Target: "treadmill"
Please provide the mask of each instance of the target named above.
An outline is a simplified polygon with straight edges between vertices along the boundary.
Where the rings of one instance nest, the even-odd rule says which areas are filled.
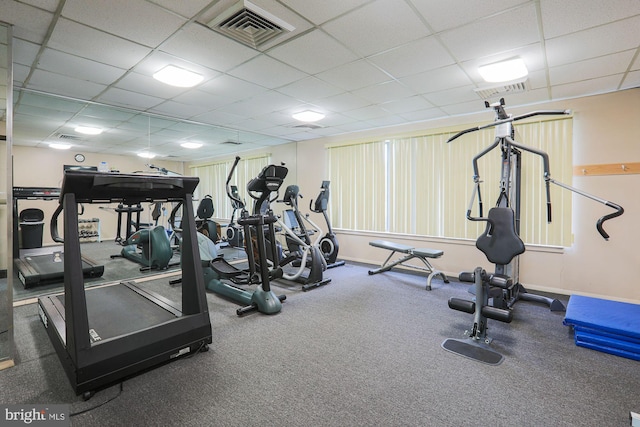
[[[54,187],[13,187],[14,203],[14,226],[13,241],[14,265],[19,279],[25,289],[50,283],[62,282],[64,276],[63,265],[64,254],[62,246],[58,246],[20,250],[18,238],[18,200],[57,200],[60,196],[60,188]],[[82,269],[84,277],[91,278],[102,277],[105,267],[89,257],[82,256]],[[58,221],[56,216],[51,220],[52,230],[54,221]]]
[[[197,241],[192,199],[192,194],[199,181],[198,177],[176,176],[155,176],[67,170],[64,175],[60,196],[64,211],[64,293],[40,297],[38,301],[41,319],[76,394],[88,399],[97,390],[145,370],[184,355],[206,350],[212,339],[203,275]],[[155,201],[182,202],[185,213],[183,217],[182,274],[182,302],[176,303],[130,282],[84,289],[78,227],[78,203],[120,203],[131,204]]]

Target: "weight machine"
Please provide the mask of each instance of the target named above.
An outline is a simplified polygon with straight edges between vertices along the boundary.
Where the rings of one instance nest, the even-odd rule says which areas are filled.
[[[462,272],[459,277],[461,281],[475,283],[476,302],[455,298],[449,299],[449,307],[456,310],[474,314],[474,324],[472,330],[467,332],[470,339],[464,341],[449,339],[442,344],[444,349],[489,363],[499,364],[503,357],[489,348],[478,348],[479,343],[488,344],[492,341],[486,335],[488,318],[508,323],[512,318],[511,308],[519,299],[547,304],[551,311],[564,311],[565,307],[559,300],[529,293],[519,282],[519,255],[525,252],[524,243],[520,240],[521,157],[523,151],[541,156],[543,164],[543,176],[545,183],[547,222],[551,223],[552,217],[550,194],[551,183],[612,208],[615,212],[603,216],[596,223],[597,230],[606,241],[610,237],[603,228],[604,221],[623,215],[623,208],[612,202],[604,200],[551,178],[548,153],[513,141],[515,133],[512,122],[539,115],[569,115],[571,110],[550,110],[536,111],[513,117],[504,110],[504,99],[492,104],[485,102],[485,106],[494,110],[496,117],[493,123],[464,130],[451,137],[447,142],[451,142],[464,134],[491,127],[496,127],[494,143],[473,157],[474,188],[466,215],[468,220],[488,222],[486,230],[477,240],[476,245],[495,266],[495,273],[491,274],[479,267],[472,272]],[[500,147],[502,164],[499,196],[495,207],[490,210],[487,218],[483,217],[478,160],[497,147]],[[478,199],[479,216],[474,218],[471,214],[476,195]]]

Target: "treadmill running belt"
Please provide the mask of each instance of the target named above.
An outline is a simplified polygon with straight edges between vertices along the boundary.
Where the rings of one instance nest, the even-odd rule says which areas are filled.
[[[177,316],[131,289],[124,284],[98,288],[86,289],[87,312],[90,330],[93,330],[92,341],[117,337],[131,333],[175,319]],[[56,296],[64,306],[64,294]]]
[[[19,277],[25,288],[27,288],[41,284],[56,282],[62,282],[64,279],[64,254],[61,250],[46,254],[34,255],[27,255],[14,261]],[[101,277],[104,272],[104,265],[99,265],[94,261],[83,256],[82,259],[83,276],[87,278]]]

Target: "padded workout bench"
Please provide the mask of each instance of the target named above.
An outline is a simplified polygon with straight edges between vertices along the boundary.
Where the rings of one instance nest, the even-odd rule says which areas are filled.
[[[406,245],[384,240],[375,240],[368,243],[372,246],[392,251],[380,268],[373,270],[368,270],[370,275],[376,274],[390,270],[399,265],[428,272],[429,274],[427,281],[426,290],[431,290],[431,282],[434,276],[440,276],[445,283],[449,283],[447,276],[443,273],[433,268],[427,258],[438,258],[442,256],[444,252],[439,250],[424,248],[416,248]],[[422,261],[425,267],[418,266],[404,263],[414,258]],[[396,252],[405,255],[399,259],[389,262]]]

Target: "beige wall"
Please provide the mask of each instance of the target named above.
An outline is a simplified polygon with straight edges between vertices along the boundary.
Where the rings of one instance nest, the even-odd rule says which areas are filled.
[[[576,176],[570,185],[621,205],[625,208],[625,215],[606,223],[605,228],[611,236],[609,241],[602,240],[595,227],[596,219],[613,211],[609,208],[580,196],[574,195],[573,223],[574,245],[561,251],[542,248],[528,248],[526,253],[520,257],[520,280],[527,288],[569,294],[584,294],[640,303],[640,288],[634,274],[636,267],[640,265],[640,227],[636,226],[640,215],[640,175]],[[574,165],[609,163],[640,162],[640,88],[610,94],[576,99],[517,109],[506,109],[514,115],[541,109],[572,109],[574,116]],[[383,237],[419,247],[441,248],[445,251],[444,256],[435,262],[436,267],[451,275],[481,265],[488,269],[492,267],[471,241],[366,233],[342,232],[338,230],[341,258],[372,263],[381,263],[388,253],[367,245],[371,239]],[[453,126],[457,129],[465,129],[469,123],[487,123],[493,120],[493,114],[487,110],[475,115],[388,128],[384,131],[365,132],[298,143],[298,183],[303,191],[315,193],[325,175],[325,146],[332,143],[371,138],[379,139],[408,132]],[[552,185],[552,191],[568,191]],[[462,167],[472,167],[470,162]],[[332,182],[332,188],[340,184]]]

